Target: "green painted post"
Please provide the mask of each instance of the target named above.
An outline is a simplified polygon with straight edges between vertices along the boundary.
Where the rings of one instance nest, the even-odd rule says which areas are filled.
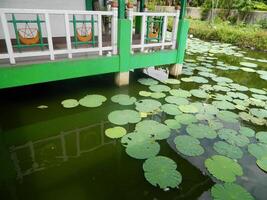
[[[141,32],[141,23],[142,22],[141,18],[142,20],[141,16],[136,16],[135,25],[135,33],[138,34]],[[145,0],[140,0],[140,10],[138,11],[143,12],[144,12],[145,8]]]
[[[40,18],[38,14],[37,15],[37,23],[38,29],[40,40],[40,44],[42,51],[44,47],[43,37],[42,36],[42,31]]]
[[[186,8],[187,0],[181,0],[181,6],[179,19],[184,19],[186,11]]]
[[[85,3],[86,10],[93,10],[93,0],[86,0]]]
[[[16,39],[18,50],[21,51],[21,45],[19,37],[19,33],[17,27],[17,22],[14,14],[12,14],[12,21],[16,36]]]
[[[76,49],[77,47],[77,41],[78,43],[77,36],[77,32],[76,28],[77,30],[76,23],[76,18],[74,14],[73,15],[73,24],[74,38],[74,45]]]
[[[125,19],[125,0],[119,0],[118,4],[119,2],[118,6],[119,4],[118,13],[118,18],[121,19]]]

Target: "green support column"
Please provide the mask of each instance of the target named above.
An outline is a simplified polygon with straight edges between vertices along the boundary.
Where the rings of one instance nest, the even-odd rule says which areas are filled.
[[[85,0],[86,11],[87,10],[93,10],[93,0]]]
[[[141,23],[142,19],[141,16],[136,16],[135,25],[135,33],[138,34],[141,32]],[[145,0],[139,0],[140,2],[140,10],[138,11],[143,12],[144,12],[145,8]]]

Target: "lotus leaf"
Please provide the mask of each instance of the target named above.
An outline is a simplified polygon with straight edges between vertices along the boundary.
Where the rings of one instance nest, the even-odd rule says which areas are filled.
[[[224,83],[231,83],[234,81],[229,78],[225,77],[212,77],[212,80],[219,83],[223,82]]]
[[[136,132],[132,132],[122,137],[121,142],[126,148],[126,153],[130,156],[137,159],[145,159],[156,156],[159,152],[160,148],[160,145],[153,139],[147,134]]]
[[[217,137],[217,134],[215,130],[206,125],[202,124],[189,124],[191,125],[187,126],[186,131],[192,136],[196,138],[203,139],[201,138],[206,138],[213,139]]]
[[[106,101],[107,100],[106,97],[105,97],[101,95],[94,94],[92,95],[88,95],[79,100],[79,104],[85,107],[98,107],[102,105],[102,103]]]
[[[249,153],[258,159],[258,160],[264,157],[267,157],[267,145],[265,144],[257,143],[259,144],[250,144],[248,145],[248,149]]]
[[[211,194],[214,200],[254,200],[254,198],[246,189],[239,185],[234,183],[225,183],[223,184],[216,184],[212,187],[211,192]]]
[[[240,62],[240,65],[245,67],[256,68],[257,66],[257,64],[248,62]]]
[[[140,100],[135,103],[136,107],[136,111],[137,110],[141,112],[152,112],[160,108],[161,104],[160,102],[155,100],[149,99],[143,99],[145,100]]]
[[[180,114],[175,116],[175,121],[176,119],[179,123],[188,125],[189,124],[193,123],[198,121],[194,115],[190,114]]]
[[[247,137],[254,137],[255,133],[255,131],[254,130],[247,127],[240,127],[239,133]],[[267,140],[267,137],[266,138]]]
[[[179,105],[179,108],[182,112],[187,113],[197,113],[198,112],[198,108],[191,104],[187,105]]]
[[[186,98],[191,96],[191,93],[185,90],[179,89],[171,89],[169,92],[171,95],[179,97]]]
[[[183,154],[187,156],[198,156],[203,154],[204,153],[204,149],[200,144],[199,140],[191,136],[185,135],[180,135],[182,136],[177,136],[174,140],[174,142],[178,151]]]
[[[171,88],[165,85],[152,85],[148,88],[152,91],[155,92],[168,92],[170,89]]]
[[[153,93],[146,91],[139,91],[139,95],[144,97],[148,97]]]
[[[249,88],[249,90],[253,93],[264,95],[266,95],[267,93],[267,92],[261,89],[253,88]]]
[[[243,171],[241,166],[238,163],[231,159],[227,157],[219,155],[215,155],[205,160],[205,165],[207,169],[213,176],[222,181],[227,182],[233,182],[236,180],[236,176],[241,176],[243,175]]]
[[[67,99],[61,102],[61,103],[64,108],[71,108],[75,107],[79,105],[79,102],[75,99]]]
[[[170,115],[176,115],[181,114],[181,112],[178,107],[177,105],[173,104],[165,104],[161,106],[161,109],[166,113]]]
[[[174,119],[168,119],[163,122],[171,129],[180,129],[181,127],[180,123],[176,120]]]
[[[131,97],[128,95],[123,94],[119,94],[117,95],[113,95],[115,96],[111,97],[111,101],[112,101],[121,105],[131,105],[136,102],[136,98],[135,97]]]
[[[267,144],[267,132],[265,131],[261,131],[257,133],[256,136],[256,138],[260,141],[258,142],[265,143]]]
[[[194,96],[200,98],[205,98],[203,99],[209,98],[209,94],[204,91],[206,90],[197,89],[194,89],[190,90],[190,93]]]
[[[218,134],[220,138],[226,141],[230,144],[235,145],[242,147],[248,145],[250,141],[249,140],[246,136],[242,135],[238,135],[236,131],[232,129],[228,129],[227,128],[219,130]]]
[[[238,115],[236,113],[229,111],[220,111],[216,116],[220,119],[226,122],[236,123],[238,122],[237,117],[238,119]]]
[[[167,95],[161,92],[154,92],[153,94],[152,92],[150,96],[153,98],[158,99],[163,98]]]
[[[259,118],[267,118],[267,110],[263,109],[255,108],[251,108],[250,111],[251,114]]]
[[[156,121],[152,120],[145,120],[136,124],[135,130],[138,132],[149,135],[152,138],[158,140],[160,140],[168,138],[170,135],[171,131],[169,127]]]
[[[145,171],[145,176],[146,180],[154,186],[158,186],[162,189],[165,189],[169,187],[172,188],[178,187],[182,180],[182,175],[176,170],[177,166],[175,162],[169,158],[162,156],[157,156],[148,159],[144,162],[143,167],[144,173]]]
[[[137,80],[139,81],[138,82],[144,85],[145,85],[149,86],[158,84],[158,81],[151,78],[141,78]]]
[[[257,164],[259,168],[261,168],[263,171],[267,172],[267,156],[263,157],[255,162],[257,163]]]
[[[124,134],[125,136],[127,132],[125,128],[117,126],[118,127],[109,128],[105,130],[105,135],[110,138],[120,138],[124,136]]]
[[[111,112],[108,116],[108,120],[112,123],[118,125],[124,125],[130,123],[136,123],[140,121],[141,119],[140,115],[137,111],[131,110],[118,110]]]
[[[214,101],[211,103],[219,109],[224,110],[233,110],[235,109],[235,105],[227,101]]]
[[[189,101],[185,98],[183,98],[175,96],[167,96],[165,99],[166,102],[173,104],[180,105],[184,105],[189,103]]]
[[[177,79],[172,79],[170,78],[164,81],[164,82],[168,84],[175,84],[173,85],[177,84],[180,84],[180,81]]]
[[[243,154],[242,150],[238,147],[233,145],[231,145],[227,143],[222,141],[217,141],[219,142],[214,143],[214,146],[213,147],[216,152],[220,154],[228,157],[234,159],[238,159],[242,158]]]

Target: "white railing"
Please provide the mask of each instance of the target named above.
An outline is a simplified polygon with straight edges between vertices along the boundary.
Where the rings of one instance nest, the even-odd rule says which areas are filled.
[[[49,10],[27,9],[0,9],[0,15],[2,27],[0,29],[0,33],[2,28],[3,35],[5,40],[7,53],[0,53],[0,59],[9,59],[11,64],[16,64],[16,58],[30,57],[43,56],[49,56],[51,60],[55,60],[55,55],[66,55],[70,58],[72,58],[73,54],[95,52],[102,56],[103,51],[109,51],[113,53],[113,54],[117,54],[117,8],[112,8],[112,11],[83,11],[61,10]],[[26,15],[33,14],[37,14],[44,18],[44,29],[47,35],[43,37],[48,39],[47,40],[48,49],[44,50],[31,51],[19,52],[15,51],[11,40],[15,39],[14,34],[14,30],[12,24],[8,23],[12,14],[19,15],[23,14]],[[71,33],[70,18],[71,15],[77,15],[85,17],[92,16],[97,20],[97,28],[96,34],[98,38],[96,47],[77,48],[73,48],[71,40],[73,34]],[[60,23],[64,24],[65,30],[64,36],[66,39],[66,47],[58,49],[55,49],[53,45],[53,39],[58,36],[53,35],[54,30],[51,25],[51,16],[56,16],[61,16],[62,19]],[[102,22],[103,16],[107,16],[111,17],[111,44],[108,46],[103,46],[102,29]],[[57,27],[53,28],[56,29]]]
[[[177,33],[178,27],[179,15],[180,11],[178,10],[177,10],[173,13],[164,13],[144,12],[137,12],[133,11],[133,8],[128,8],[127,16],[128,18],[131,22],[131,30],[133,30],[133,25],[134,17],[139,16],[142,18],[141,23],[141,35],[140,44],[133,44],[133,40],[132,38],[133,32],[131,35],[131,45],[132,53],[134,49],[139,49],[142,53],[146,48],[155,47],[160,47],[162,50],[169,46],[171,49],[175,49],[176,47]],[[148,17],[162,17],[163,19],[161,41],[157,42],[146,42],[147,34],[147,29]],[[171,34],[171,38],[167,41],[166,34],[167,30],[168,20],[169,18],[173,18],[172,30]]]

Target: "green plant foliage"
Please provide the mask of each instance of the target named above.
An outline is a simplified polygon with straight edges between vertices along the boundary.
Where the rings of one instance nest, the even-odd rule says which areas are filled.
[[[161,103],[159,101],[151,99],[143,99],[145,100],[140,100],[135,103],[136,107],[136,111],[137,110],[141,112],[154,112],[154,111],[159,109],[161,105]]]
[[[235,113],[230,111],[220,111],[216,116],[221,120],[225,121],[226,122],[232,123],[236,123],[239,121],[237,120],[239,116]]]
[[[251,108],[250,111],[251,114],[259,118],[267,118],[267,110],[258,108]]]
[[[139,81],[138,82],[144,85],[145,85],[149,86],[158,84],[158,81],[151,78],[141,78],[137,80]]]
[[[137,111],[131,110],[118,110],[111,112],[108,116],[108,120],[112,123],[118,125],[124,125],[130,123],[136,123],[140,121],[141,119],[140,115]]]
[[[182,112],[187,113],[197,113],[198,112],[198,108],[196,107],[192,104],[187,104],[189,105],[179,105],[179,108]]]
[[[234,81],[230,79],[231,78],[223,77],[212,77],[212,80],[218,83],[231,83]]]
[[[198,121],[194,115],[190,114],[180,114],[175,116],[175,121],[176,119],[179,123],[188,125],[189,124],[194,123]]]
[[[144,120],[136,124],[135,130],[138,132],[143,133],[148,135],[152,138],[158,140],[160,140],[168,138],[170,135],[171,131],[169,127],[163,124],[153,120]]]
[[[256,134],[256,138],[257,138],[259,142],[267,144],[267,131],[261,131]]]
[[[177,120],[173,119],[168,119],[163,122],[171,129],[180,129],[181,127],[181,125]]]
[[[204,99],[209,98],[208,92],[207,94],[205,91],[206,90],[197,89],[193,89],[189,91],[191,92],[190,93],[194,96],[199,98],[203,98]]]
[[[150,97],[152,93],[147,91],[139,91],[139,95],[145,97]]]
[[[164,83],[176,85],[176,84],[180,84],[181,82],[177,79],[172,79],[170,78],[166,80],[165,79]]]
[[[180,135],[182,136],[177,136],[174,140],[175,146],[176,144],[176,149],[181,153],[187,156],[198,156],[203,154],[204,153],[204,149],[200,144],[199,140],[191,136],[185,135]]]
[[[267,172],[267,156],[263,157],[255,162],[257,163],[257,164],[259,168],[261,168],[263,171]]]
[[[109,128],[105,130],[105,135],[110,138],[114,139],[115,138],[120,138],[124,136],[124,134],[125,136],[127,132],[125,128],[117,126],[118,127]]]
[[[214,101],[211,103],[219,109],[224,110],[233,110],[235,109],[235,105],[227,101]]]
[[[177,115],[182,113],[179,109],[177,105],[173,104],[163,104],[161,107],[162,110],[166,113],[170,115]]]
[[[237,134],[236,130],[230,129],[225,128],[218,131],[218,133],[219,137],[224,140],[228,142],[228,143],[232,145],[236,145],[242,147],[248,145],[250,141],[249,140],[246,136]]]
[[[179,97],[186,98],[191,96],[191,93],[186,90],[178,89],[171,89],[169,92],[171,95]]]
[[[165,93],[159,92],[154,92],[153,94],[152,92],[150,96],[155,99],[158,99],[163,98],[167,95]]]
[[[238,159],[242,158],[243,154],[242,150],[238,147],[233,145],[231,145],[227,143],[222,141],[217,141],[219,142],[215,142],[213,147],[216,152],[220,154],[228,157],[234,159]]]
[[[165,85],[161,85],[157,84],[159,85],[152,85],[148,88],[152,91],[155,92],[168,92],[170,89],[171,88]]]
[[[226,183],[222,184],[216,184],[212,187],[211,192],[211,194],[214,200],[254,200],[254,197],[247,191],[241,186],[237,184],[233,183]]]
[[[240,65],[243,66],[252,68],[256,68],[257,66],[257,64],[256,63],[246,62],[240,62]]]
[[[239,133],[247,137],[254,137],[255,135],[255,131],[250,128],[246,127],[240,127]],[[267,140],[267,137],[266,138]]]
[[[248,152],[259,160],[260,159],[264,157],[267,157],[267,145],[265,144],[257,143],[259,144],[249,144],[248,147]]]
[[[123,94],[119,94],[117,95],[113,95],[115,96],[111,97],[111,101],[112,101],[121,105],[131,105],[135,103],[136,102],[136,98],[135,97],[131,97],[128,95]]]
[[[67,99],[61,102],[61,103],[64,108],[73,108],[78,106],[79,104],[79,102],[75,99]]]
[[[183,98],[175,96],[167,96],[165,99],[166,102],[173,104],[180,105],[184,105],[189,103],[189,101],[185,98]]]
[[[158,186],[162,189],[171,188],[179,187],[178,186],[182,181],[182,175],[176,170],[177,166],[175,162],[169,158],[162,156],[158,156],[147,159],[144,163],[143,168],[145,175],[146,180],[151,184],[156,187]]]
[[[106,97],[105,97],[101,95],[94,94],[92,95],[88,95],[79,100],[79,104],[82,106],[87,107],[98,107],[102,105],[104,101],[105,102],[107,100]]]
[[[242,176],[243,174],[243,172],[242,168],[238,163],[231,159],[227,157],[219,155],[215,155],[205,160],[205,165],[208,171],[215,177],[219,180],[226,182],[233,182],[236,180],[236,176]]]
[[[196,138],[202,139],[203,138],[213,139],[217,137],[217,134],[215,130],[206,125],[202,124],[191,124],[189,125],[188,125],[186,129],[187,133]]]

